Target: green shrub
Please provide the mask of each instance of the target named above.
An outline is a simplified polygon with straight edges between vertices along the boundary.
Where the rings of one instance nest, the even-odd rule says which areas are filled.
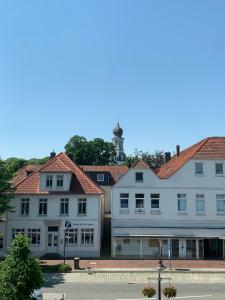
[[[66,273],[71,271],[72,269],[70,265],[66,264],[59,264],[58,267],[58,272],[61,273]]]
[[[41,265],[41,268],[44,273],[66,273],[71,271],[72,269],[70,265],[66,264],[58,264],[56,265]]]
[[[142,289],[142,293],[143,295],[149,297],[147,298],[151,298],[156,294],[156,290],[152,287],[145,287]]]

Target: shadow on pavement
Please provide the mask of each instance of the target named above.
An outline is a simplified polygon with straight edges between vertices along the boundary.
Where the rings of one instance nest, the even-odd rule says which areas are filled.
[[[45,273],[44,276],[44,282],[43,287],[45,288],[49,288],[65,282],[64,277],[62,273]]]

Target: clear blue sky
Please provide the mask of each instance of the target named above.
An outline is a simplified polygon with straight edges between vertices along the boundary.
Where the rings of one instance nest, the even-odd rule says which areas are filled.
[[[12,156],[28,158],[46,156],[53,148],[57,152],[62,151],[67,140],[72,136],[77,134],[91,139],[98,136],[111,141],[113,127],[119,119],[124,131],[126,154],[133,153],[135,148],[150,152],[158,149],[174,151],[176,144],[180,144],[182,149],[207,136],[225,136],[225,1],[221,0],[169,0],[165,1],[155,0],[93,0],[67,1],[48,0],[28,1],[8,0],[0,2],[0,157],[5,158]]]

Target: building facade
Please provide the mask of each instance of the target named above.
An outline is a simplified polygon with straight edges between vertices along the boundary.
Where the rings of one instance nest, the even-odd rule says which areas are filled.
[[[7,220],[5,223],[3,245],[3,254],[6,254],[10,244],[15,235],[19,233],[26,234],[30,239],[30,246],[34,255],[38,257],[48,254],[53,254],[64,255],[64,245],[67,257],[79,256],[84,257],[96,257],[100,256],[103,217],[104,191],[97,185],[75,164],[63,153],[60,153],[24,179],[15,185],[15,196],[11,204],[14,208],[14,212],[7,213]]]
[[[205,139],[185,150],[180,152],[178,146],[177,153],[155,173],[142,161],[137,162],[112,188],[112,256],[130,258],[136,257],[145,258],[162,257],[199,259],[224,258],[225,249],[224,245],[225,235],[225,137]]]

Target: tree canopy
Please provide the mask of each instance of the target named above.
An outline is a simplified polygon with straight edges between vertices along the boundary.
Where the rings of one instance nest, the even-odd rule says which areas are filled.
[[[12,157],[11,157],[7,159],[6,158],[5,162],[12,171],[14,175],[19,169],[20,169],[26,166],[26,165],[33,164],[43,164],[49,160],[49,157],[39,158],[41,159],[36,158],[32,158],[27,160],[22,158]]]
[[[10,253],[6,258],[0,265],[0,296],[1,300],[26,300],[31,299],[31,295],[34,290],[40,288],[43,283],[43,279],[41,270],[38,262],[31,254],[29,247],[29,242],[27,237],[19,233],[14,239],[11,244]]]
[[[0,217],[6,212],[10,210],[12,210],[12,208],[10,205],[10,201],[13,197],[13,192],[14,190],[12,185],[11,180],[13,176],[12,170],[9,167],[4,161],[0,160]]]
[[[164,152],[160,150],[156,150],[154,153],[144,152],[139,150],[135,150],[134,154],[126,157],[126,159],[125,164],[129,167],[131,167],[133,163],[137,161],[138,159],[142,159],[149,165],[151,169],[155,170],[161,167],[164,163]]]
[[[85,137],[77,135],[71,137],[65,146],[66,154],[75,162],[80,165],[106,165],[114,163],[115,152],[115,148],[112,142],[107,142],[100,138],[96,138],[92,140],[88,141]]]

